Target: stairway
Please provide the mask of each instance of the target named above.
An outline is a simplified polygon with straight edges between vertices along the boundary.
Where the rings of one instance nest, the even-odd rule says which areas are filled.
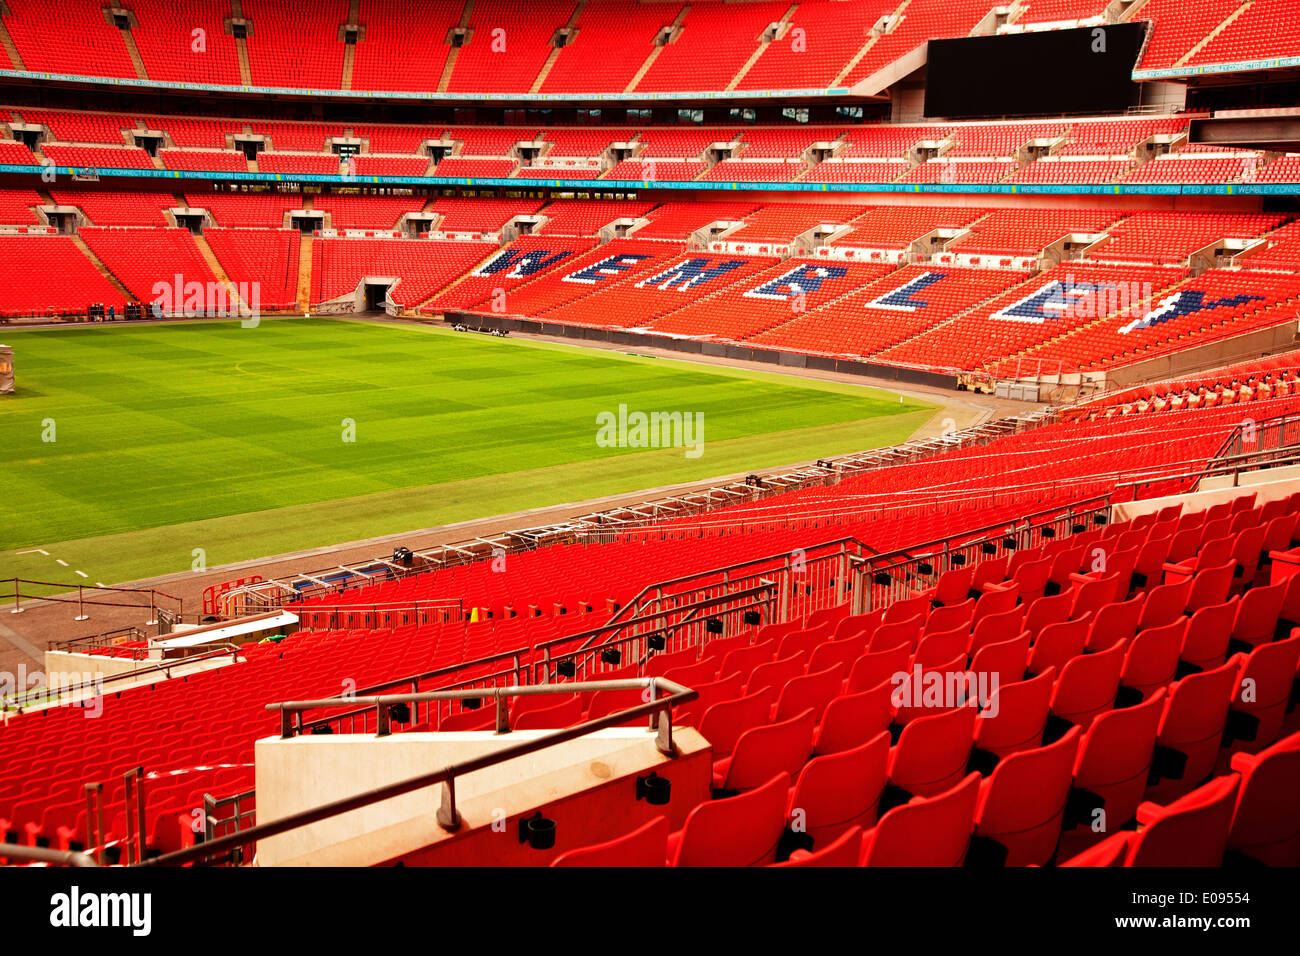
[[[655,45],[634,76],[624,89],[625,93],[634,91],[637,85],[649,70],[667,45],[662,46]],[[690,9],[690,5],[684,5],[670,26],[674,29],[682,25]]]
[[[530,86],[529,93],[538,93],[562,51],[563,47],[553,47],[538,75]],[[587,0],[579,0],[574,9],[569,19],[562,28],[575,29],[580,16],[586,5]]]
[[[123,27],[119,31],[134,67],[138,80],[150,80],[133,36],[129,27]]]
[[[459,48],[453,46],[449,51],[445,62],[443,71],[437,87],[437,92],[446,92],[458,58]],[[474,7],[475,0],[467,0],[463,12],[457,26],[461,29],[467,29],[471,20]]]
[[[241,303],[246,308],[238,309],[241,314],[251,308],[250,304],[243,301],[239,295],[236,285],[232,282],[207,241],[202,235],[192,235],[193,241],[218,282],[222,284],[226,290],[227,301],[231,307],[237,308]]]
[[[253,86],[247,47],[247,43],[245,39],[237,38],[235,40],[242,85],[247,86]],[[236,19],[243,19],[242,5],[241,0],[231,0],[232,17]]]
[[[1245,0],[1245,2],[1230,14],[1213,30],[1174,63],[1174,67],[1184,66],[1208,44],[1219,35],[1249,8],[1253,5],[1254,0]]]
[[[26,68],[16,47],[13,42],[11,37],[3,20],[0,20],[0,44],[6,52],[14,70],[25,70]]]
[[[830,85],[832,87],[839,87],[844,83],[861,61],[881,37],[873,34],[856,54],[850,60],[836,77]],[[912,0],[903,0],[899,7],[891,15],[896,18],[902,15]]]
[[[726,87],[726,91],[734,91],[767,48],[768,43],[760,42],[755,50],[730,81]],[[798,4],[792,4],[786,11],[779,22],[782,26],[778,33],[778,39],[770,42],[778,42],[786,27],[797,9]]]
[[[300,246],[298,276],[298,281],[296,293],[296,301],[297,311],[304,315],[309,314],[312,288],[312,255],[313,237],[309,235],[302,235],[300,239]]]
[[[94,266],[99,273],[122,294],[125,301],[132,301],[136,298],[127,288],[104,264],[89,247],[81,236],[74,233],[70,237],[74,243]]]

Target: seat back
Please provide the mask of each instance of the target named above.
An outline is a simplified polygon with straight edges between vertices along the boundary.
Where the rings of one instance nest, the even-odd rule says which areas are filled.
[[[976,600],[968,597],[965,601],[937,608],[931,611],[923,630],[923,635],[946,632],[954,629],[963,628],[968,634],[976,605]]]
[[[1242,774],[1228,844],[1229,848],[1269,866],[1300,866],[1300,816],[1296,812],[1296,794],[1300,792],[1300,733],[1294,733],[1256,754],[1238,753],[1232,759],[1232,769]]]
[[[743,681],[748,681],[753,672],[757,667],[774,659],[777,646],[776,640],[769,640],[759,644],[751,645],[732,650],[722,658],[718,671],[719,676],[725,677],[735,674],[740,675]]]
[[[738,739],[746,730],[763,725],[770,720],[771,708],[775,701],[776,691],[770,687],[735,700],[717,703],[705,710],[698,723],[698,731],[713,747],[714,760],[732,754]]]
[[[829,703],[817,731],[814,747],[815,754],[827,754],[855,748],[881,731],[887,730],[892,719],[892,683],[887,679],[878,683],[875,687],[856,693],[841,694]]]
[[[772,864],[773,867],[856,867],[860,858],[863,830],[858,826],[851,826],[840,837],[824,847],[811,852],[797,851],[786,861]]]
[[[1233,626],[1232,638],[1254,646],[1268,642],[1273,639],[1277,621],[1281,613],[1289,582],[1284,582],[1274,585],[1249,589],[1242,597]]]
[[[1119,641],[1104,651],[1075,657],[1063,667],[1053,692],[1051,710],[1056,716],[1087,729],[1094,718],[1114,705],[1128,641]]]
[[[812,849],[818,849],[835,840],[850,826],[869,827],[875,825],[880,798],[886,784],[889,749],[889,733],[881,732],[853,749],[815,757],[802,767],[791,793],[788,811],[790,829],[796,833],[804,833],[813,840]]]
[[[884,814],[878,824],[863,836],[860,866],[920,866],[957,867],[964,861],[974,824],[974,815],[979,793],[980,775],[972,772],[947,790],[926,798],[915,799]]]
[[[1150,791],[1148,797],[1167,799],[1183,795],[1212,771],[1217,760],[1228,711],[1243,655],[1234,655],[1220,667],[1186,677],[1173,684],[1161,724],[1158,743],[1184,755],[1185,763],[1180,774],[1168,777]]]
[[[1275,741],[1280,734],[1297,678],[1297,667],[1300,662],[1300,633],[1288,639],[1259,646],[1244,661],[1229,711],[1247,718],[1242,729],[1244,735],[1233,747],[1253,752],[1262,749]]]
[[[988,706],[978,715],[974,730],[976,747],[1001,759],[1018,751],[1041,746],[1048,717],[1051,696],[1057,675],[1054,669],[1050,667],[1034,678],[1000,686],[992,693]]]
[[[995,644],[984,645],[971,659],[968,670],[980,681],[999,686],[1022,681],[1026,673],[1030,648],[1030,641],[1028,631],[1011,640]]]
[[[1148,590],[1139,623],[1139,630],[1151,627],[1158,627],[1172,622],[1184,613],[1191,590],[1193,579],[1188,578],[1181,582],[1157,586]]]
[[[1231,825],[1240,777],[1235,773],[1213,780],[1164,807],[1146,803],[1139,808],[1139,819],[1146,823],[1131,845],[1125,866],[1197,866],[1216,867],[1222,864]],[[1149,809],[1153,816],[1144,818],[1144,810]]]
[[[1017,752],[1000,761],[982,787],[975,828],[976,834],[996,841],[1007,849],[1006,866],[1045,865],[1053,858],[1060,837],[1062,822],[1072,784],[1072,772],[1082,733],[1078,727],[1072,727],[1063,737],[1046,746]]]
[[[913,663],[925,667],[951,660],[958,655],[965,659],[966,649],[969,639],[969,631],[963,626],[945,632],[935,633],[922,637],[915,653]]]
[[[1087,643],[1092,626],[1086,621],[1062,621],[1043,628],[1032,645],[1027,669],[1031,673],[1040,673],[1048,667],[1054,667],[1059,671],[1071,659],[1082,654]]]
[[[886,621],[877,628],[869,644],[869,650],[884,650],[906,644],[911,650],[915,650],[920,638],[924,620],[920,613],[905,619]]]
[[[827,640],[817,646],[810,656],[807,669],[809,673],[815,673],[837,664],[843,665],[846,672],[852,665],[866,650],[868,640],[864,634],[846,639]]]
[[[1199,670],[1211,669],[1220,665],[1226,660],[1226,653],[1236,615],[1239,599],[1235,596],[1224,603],[1202,607],[1190,616],[1180,656],[1181,660]]]
[[[786,772],[774,773],[764,784],[736,796],[704,802],[692,810],[677,838],[672,866],[760,866],[774,862],[785,825],[790,778]]]
[[[913,795],[924,796],[940,793],[962,779],[972,746],[976,709],[972,706],[958,706],[946,712],[914,719],[904,727],[890,757],[890,782]]]
[[[782,721],[806,710],[812,710],[815,722],[820,722],[826,708],[832,699],[840,694],[846,672],[845,664],[837,664],[820,672],[797,676],[788,681],[779,694],[773,720]]]
[[[988,615],[978,621],[973,627],[967,650],[969,655],[973,656],[983,647],[991,644],[1002,643],[1015,637],[1025,630],[1023,626],[1025,607],[1013,607],[1008,610]]]
[[[548,708],[527,711],[512,723],[512,729],[518,730],[533,729],[562,729],[580,722],[583,716],[582,700],[575,694],[564,702]]]
[[[1101,798],[1083,829],[1089,831],[1097,809],[1105,812],[1105,832],[1114,832],[1132,821],[1142,800],[1154,752],[1160,720],[1167,697],[1167,690],[1159,687],[1145,700],[1135,706],[1113,710],[1103,714],[1092,723],[1083,739],[1075,768],[1075,787]]]
[[[665,865],[669,824],[666,816],[657,816],[624,835],[607,841],[563,852],[550,863],[551,867],[661,867]]]
[[[1141,693],[1144,698],[1156,688],[1166,686],[1174,680],[1188,624],[1187,618],[1181,618],[1161,627],[1148,628],[1138,633],[1128,646],[1121,675],[1121,684]]]
[[[779,658],[756,667],[746,684],[746,691],[751,694],[766,687],[772,687],[778,692],[791,679],[803,673],[808,657],[807,652],[800,652],[784,658]]]
[[[887,650],[867,653],[861,656],[853,663],[845,688],[846,693],[854,693],[869,689],[884,681],[890,681],[895,675],[906,672],[911,657],[910,648],[905,644]]]
[[[700,683],[710,682],[717,677],[720,661],[716,658],[706,658],[687,666],[674,668],[663,673],[663,677],[688,687]]]
[[[736,743],[721,789],[731,791],[744,791],[760,786],[775,773],[794,774],[802,767],[812,752],[812,740],[815,724],[814,716],[810,708],[787,720],[752,728],[742,733]]]
[[[1086,650],[1093,652],[1104,650],[1120,640],[1130,640],[1137,632],[1145,599],[1145,594],[1140,594],[1128,600],[1105,605],[1099,609],[1091,620],[1091,627]]]
[[[1233,582],[1233,573],[1237,563],[1230,558],[1226,562],[1211,566],[1203,564],[1199,566],[1203,568],[1194,576],[1184,611],[1191,613],[1202,607],[1219,604],[1226,600]]]

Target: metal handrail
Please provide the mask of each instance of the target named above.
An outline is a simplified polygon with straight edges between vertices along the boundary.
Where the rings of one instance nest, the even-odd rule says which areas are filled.
[[[149,608],[156,613],[159,597],[176,602],[178,614],[183,609],[183,599],[154,588],[131,588],[100,585],[71,584],[60,582],[48,582],[14,577],[0,580],[0,589],[8,591],[7,585],[11,585],[16,613],[21,613],[23,596],[19,586],[23,584],[63,589],[56,594],[47,596],[25,595],[28,601],[70,604],[77,604],[80,608],[87,604],[94,606],[139,608],[145,605],[84,598],[84,590],[115,592],[119,593],[148,595],[150,599]],[[61,594],[70,594],[75,592],[77,596],[73,598],[62,597]]]
[[[97,867],[98,865],[92,857],[84,853],[75,851],[60,851],[47,848],[6,843],[0,845],[0,857],[4,857],[11,861],[18,860],[36,863],[45,863],[75,867]]]
[[[463,823],[455,804],[455,778],[542,750],[644,716],[654,718],[657,749],[670,757],[678,754],[672,739],[671,710],[676,706],[698,699],[698,692],[659,676],[654,678],[501,688],[495,693],[499,701],[506,696],[585,693],[606,690],[649,689],[652,698],[648,702],[463,761],[433,771],[325,804],[136,864],[144,866],[170,866],[197,862],[316,822],[442,783],[442,802],[436,821],[446,830],[453,833]],[[390,705],[433,699],[460,699],[482,696],[482,691],[442,691],[423,694],[367,698],[384,715]],[[268,710],[281,712],[282,730],[293,721],[292,714],[322,706],[336,706],[337,700],[284,702],[266,705]]]

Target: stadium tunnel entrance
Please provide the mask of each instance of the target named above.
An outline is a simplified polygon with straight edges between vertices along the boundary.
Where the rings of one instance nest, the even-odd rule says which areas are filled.
[[[386,313],[386,302],[389,296],[389,292],[394,282],[390,279],[365,279],[363,283],[363,306],[362,311],[366,313]]]

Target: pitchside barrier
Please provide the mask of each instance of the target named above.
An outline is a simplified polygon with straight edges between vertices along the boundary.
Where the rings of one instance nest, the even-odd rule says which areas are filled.
[[[874,363],[863,360],[759,348],[731,343],[711,342],[634,332],[626,330],[569,325],[511,316],[449,311],[443,318],[448,325],[460,324],[483,329],[599,341],[629,347],[654,348],[750,362],[871,377],[890,381],[949,389],[956,389],[958,370]]]

